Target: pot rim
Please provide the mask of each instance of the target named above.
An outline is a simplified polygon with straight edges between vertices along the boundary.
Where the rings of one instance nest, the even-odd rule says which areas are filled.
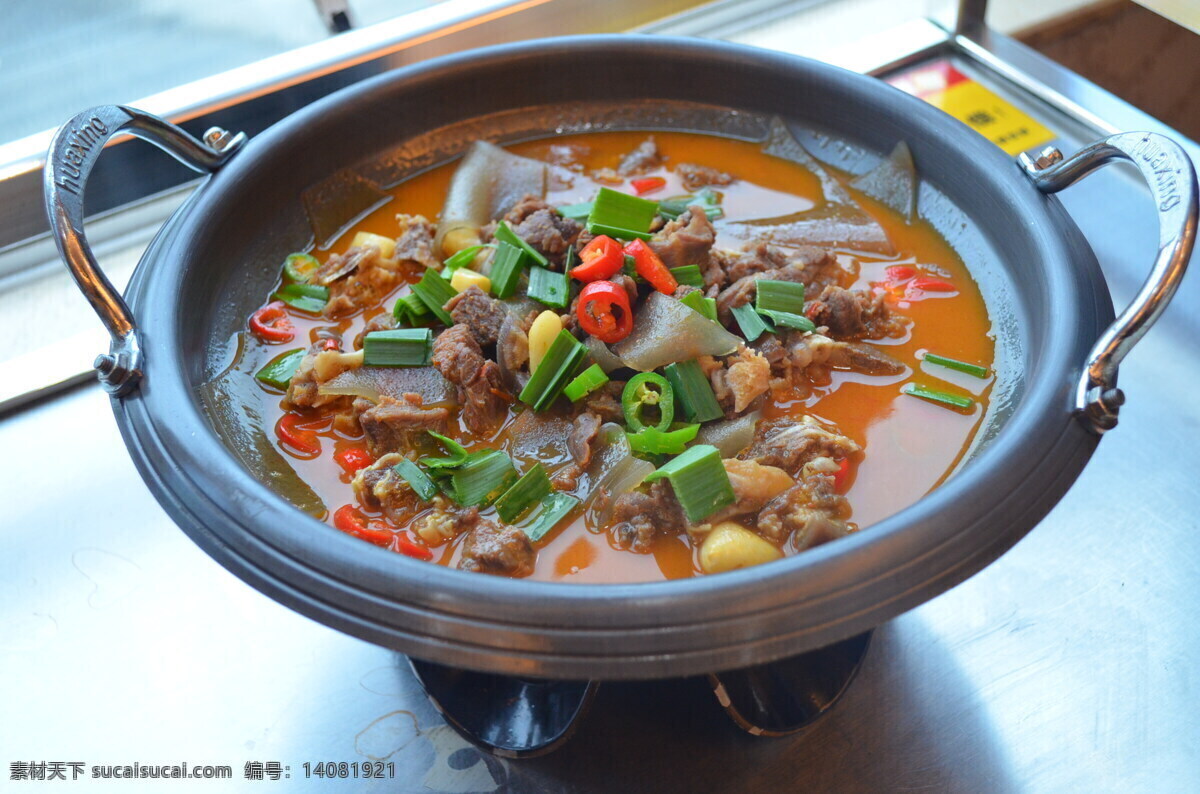
[[[394,613],[378,627],[407,649],[421,636],[429,658],[456,663],[467,643],[439,635],[446,621],[463,621],[498,630],[496,642],[478,644],[501,656],[514,650],[509,633],[564,628],[564,636],[591,635],[602,645],[620,644],[618,637],[645,629],[646,638],[626,655],[613,646],[612,657],[630,671],[654,666],[653,653],[640,651],[671,631],[760,619],[859,595],[890,580],[891,596],[813,634],[826,642],[852,635],[963,580],[1011,546],[1054,504],[1081,469],[1098,441],[1071,419],[1071,389],[1087,350],[1112,311],[1094,256],[1058,201],[1039,192],[1004,153],[959,122],[916,99],[866,77],[806,59],[723,42],[637,35],[602,35],[539,40],[485,48],[404,67],[346,88],[294,113],[251,141],[239,155],[201,186],[143,258],[130,289],[131,302],[145,327],[146,377],[140,391],[113,405],[143,475],[152,464],[141,448],[150,441],[162,448],[155,494],[192,492],[215,515],[224,516],[230,527],[210,527],[206,550],[218,536],[234,556],[246,556],[241,574],[263,589],[270,578],[274,589],[327,578],[347,589],[345,601],[317,596],[321,621],[337,623],[325,609],[344,614],[339,627],[363,635],[373,633],[346,627],[356,616],[367,620],[368,604],[389,606]],[[163,296],[172,294],[168,277],[187,253],[182,241],[203,235],[212,213],[274,150],[357,101],[379,93],[519,59],[542,60],[615,51],[718,62],[732,69],[783,70],[912,117],[946,143],[948,153],[978,174],[981,187],[1011,199],[1044,255],[1041,273],[1053,309],[1046,318],[1046,338],[1060,342],[1025,352],[1028,369],[1019,403],[996,436],[951,478],[911,506],[854,535],[762,567],[686,580],[604,585],[517,580],[478,575],[419,562],[359,542],[302,513],[249,474],[213,430],[198,401],[180,352],[184,333]],[[979,522],[946,520],[973,513],[962,505],[1015,506],[1013,499],[987,494],[988,486],[1016,467],[1027,473],[1020,483],[1041,489],[1047,476],[1066,477],[1065,484],[1035,502],[1034,517],[992,531],[982,547],[931,577],[917,572],[926,559],[962,545]],[[256,554],[277,555],[292,579],[245,555],[257,544]],[[534,642],[520,651],[545,660],[553,657]],[[716,669],[709,657],[687,669]],[[553,672],[563,667],[546,661],[540,670]],[[779,592],[791,592],[797,597],[780,602]],[[676,610],[686,600],[689,615]],[[450,650],[432,647],[436,638]],[[408,623],[405,608],[418,616]]]

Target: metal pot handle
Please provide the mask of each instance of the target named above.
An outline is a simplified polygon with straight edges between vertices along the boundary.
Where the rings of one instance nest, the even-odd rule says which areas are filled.
[[[1076,395],[1076,416],[1093,432],[1101,434],[1117,425],[1118,411],[1125,398],[1116,385],[1118,365],[1164,311],[1182,281],[1195,241],[1197,221],[1197,180],[1193,165],[1183,149],[1167,137],[1151,132],[1132,132],[1117,134],[1087,146],[1066,160],[1057,148],[1045,148],[1036,160],[1023,153],[1019,159],[1020,165],[1041,191],[1055,194],[1108,163],[1122,158],[1135,164],[1152,192],[1159,223],[1159,250],[1149,276],[1130,304],[1101,336],[1090,352]]]
[[[136,323],[125,301],[100,269],[84,234],[83,192],[89,175],[107,141],[120,133],[128,133],[154,144],[196,171],[211,172],[223,165],[246,141],[245,133],[231,135],[218,127],[207,130],[202,143],[178,127],[157,117],[129,107],[107,105],[93,108],[77,115],[59,129],[52,140],[44,169],[44,198],[52,232],[61,255],[77,284],[111,334],[110,352],[97,357],[94,364],[103,387],[115,396],[122,396],[132,390],[141,378],[144,363]]]

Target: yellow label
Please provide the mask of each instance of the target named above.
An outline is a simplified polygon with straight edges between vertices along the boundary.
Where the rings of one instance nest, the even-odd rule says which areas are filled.
[[[924,100],[967,124],[1013,156],[1053,140],[1056,134],[979,83],[969,79],[954,84],[942,90],[921,95]]]

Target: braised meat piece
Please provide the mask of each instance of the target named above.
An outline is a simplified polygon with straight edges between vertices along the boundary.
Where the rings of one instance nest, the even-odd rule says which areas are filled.
[[[625,385],[625,381],[609,381],[584,398],[583,406],[586,411],[595,414],[604,422],[624,423],[624,415],[620,401]]]
[[[302,359],[289,384],[285,399],[292,407],[307,408],[331,406],[338,403],[342,403],[348,406],[350,402],[348,398],[336,395],[323,395],[319,393],[320,386],[343,372],[359,367],[362,363],[362,353],[343,353],[328,347],[328,340],[322,339],[313,344]]]
[[[440,263],[434,253],[435,226],[422,215],[412,216],[398,213],[396,219],[401,231],[396,240],[394,258],[401,261],[414,262],[425,267],[440,268]]]
[[[802,551],[856,531],[857,526],[847,521],[852,510],[846,497],[835,493],[832,473],[837,470],[837,464],[828,458],[816,458],[806,466],[799,481],[793,486],[767,503],[758,514],[757,529],[762,536],[780,545],[791,537],[791,545],[797,551]]]
[[[573,460],[581,469],[587,467],[591,460],[593,453],[593,444],[597,437],[602,421],[597,414],[585,410],[574,418],[567,442],[567,446]]]
[[[450,502],[439,494],[432,499],[432,510],[415,521],[412,526],[414,532],[431,547],[436,547],[474,529],[482,520],[477,507],[460,507]]]
[[[835,340],[821,334],[790,330],[780,335],[765,335],[755,342],[754,346],[769,363],[773,380],[782,381],[771,385],[785,387],[798,384],[805,377],[817,384],[829,381],[829,370],[836,367],[874,375],[896,375],[906,372],[907,366],[879,348],[868,343]]]
[[[481,347],[490,347],[497,343],[501,327],[507,315],[507,311],[502,303],[488,295],[477,286],[472,285],[449,300],[443,308],[450,314],[455,324],[462,324],[468,327],[474,337]]]
[[[490,521],[482,520],[467,534],[462,546],[462,552],[458,567],[463,570],[514,577],[525,577],[534,571],[535,552],[531,542],[523,531],[518,528],[509,526],[498,527]]]
[[[892,314],[885,302],[884,296],[860,290],[849,290],[831,285],[824,288],[819,297],[806,308],[807,315],[819,326],[826,326],[829,330],[829,335],[837,339],[881,338],[902,336],[907,328],[903,319]]]
[[[549,259],[552,265],[561,265],[567,250],[575,244],[584,228],[579,222],[562,216],[549,204],[540,198],[528,194],[508,212],[505,219],[516,234]]]
[[[756,462],[736,459],[725,459],[723,463],[736,498],[735,503],[723,509],[706,519],[707,523],[714,524],[731,517],[752,513],[757,513],[772,499],[792,487],[795,483],[792,477],[786,472],[776,467],[763,465]]]
[[[726,324],[733,322],[732,309],[753,301],[757,293],[757,281],[764,279],[804,284],[807,293],[826,288],[826,284],[836,284],[850,277],[849,273],[841,267],[833,253],[816,247],[802,247],[785,255],[771,246],[760,246],[735,259],[721,258],[726,274],[746,273],[731,282],[717,297],[718,317]],[[757,270],[758,265],[777,262],[784,256],[784,265],[763,270]]]
[[[483,435],[492,431],[505,414],[507,403],[499,369],[496,363],[483,357],[480,346],[468,326],[457,324],[439,334],[433,342],[432,364],[443,376],[457,387],[462,421],[472,433]]]
[[[637,147],[622,158],[617,170],[618,174],[625,177],[637,175],[658,167],[662,164],[663,160],[652,135]]]
[[[710,254],[715,238],[715,229],[701,207],[692,206],[676,219],[669,222],[648,241],[650,246],[668,268],[690,265],[699,265],[706,284],[722,283],[723,272],[712,260]]]
[[[687,526],[686,518],[667,480],[657,480],[651,484],[647,492],[634,491],[618,496],[613,505],[613,521],[612,532],[619,546],[638,553],[649,553],[656,535],[675,535],[685,530]]]
[[[352,482],[353,491],[361,504],[369,509],[381,509],[390,520],[399,524],[405,523],[424,506],[411,487],[393,468],[405,457],[398,453],[391,453],[381,457],[373,464],[357,472]]]
[[[418,394],[405,394],[401,400],[381,395],[379,402],[358,414],[358,419],[367,442],[368,452],[377,457],[389,453],[407,450],[411,447],[414,436],[428,430],[444,432],[450,411],[445,407],[424,407]]]
[[[323,316],[330,319],[342,318],[378,303],[402,282],[402,275],[399,264],[394,260],[384,259],[377,248],[369,246],[361,248],[354,247],[341,255],[332,255],[313,280],[319,284],[326,284],[330,291],[330,297],[322,312]]]
[[[704,356],[699,359],[701,367],[709,379],[717,399],[729,418],[739,415],[770,388],[771,366],[767,359],[754,350],[742,345],[735,353],[720,359]]]
[[[818,457],[826,457],[840,460],[859,451],[859,445],[852,440],[824,428],[809,416],[797,420],[786,417],[761,421],[756,426],[754,438],[749,448],[739,455],[741,459],[755,461],[763,465],[774,466],[794,475],[807,463]]]
[[[690,191],[694,191],[706,186],[727,186],[734,180],[732,176],[711,167],[689,163],[681,163],[674,168],[675,173],[681,177],[684,187]]]

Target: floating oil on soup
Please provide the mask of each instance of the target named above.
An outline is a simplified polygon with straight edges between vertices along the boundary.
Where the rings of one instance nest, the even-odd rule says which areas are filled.
[[[766,563],[857,532],[916,501],[948,476],[968,449],[987,407],[994,347],[990,321],[977,287],[955,252],[915,212],[915,178],[903,144],[877,170],[854,179],[821,166],[777,122],[763,143],[680,132],[607,132],[559,136],[506,147],[477,143],[464,158],[417,175],[394,188],[390,201],[345,232],[330,249],[288,256],[277,289],[248,321],[241,353],[271,440],[319,500],[329,527],[412,558],[486,574],[575,582],[619,582],[682,578]]]

